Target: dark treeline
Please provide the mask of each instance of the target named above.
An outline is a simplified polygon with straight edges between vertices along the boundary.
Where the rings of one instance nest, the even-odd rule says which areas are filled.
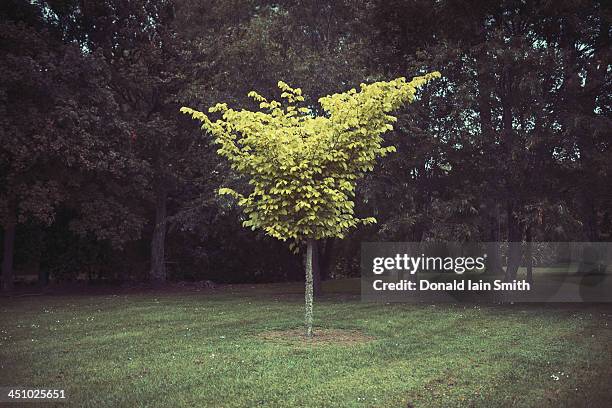
[[[3,0],[0,6],[0,214],[2,230],[2,288],[11,290],[15,278],[37,274],[40,283],[88,278],[94,280],[211,280],[219,282],[247,282],[301,279],[301,257],[292,254],[283,243],[241,227],[240,211],[228,199],[215,195],[220,185],[233,186],[243,183],[216,154],[215,147],[193,122],[178,113],[183,104],[203,110],[221,100],[252,108],[245,95],[253,89],[266,96],[277,95],[277,80],[301,87],[314,108],[320,96],[346,90],[363,82],[441,71],[443,78],[428,86],[418,102],[404,109],[388,141],[399,148],[357,187],[357,213],[376,216],[378,223],[341,240],[320,241],[316,255],[323,277],[357,274],[361,241],[607,241],[612,231],[612,155],[610,125],[610,10],[603,1],[426,1],[374,0],[370,1],[146,0],[63,0],[35,1]],[[510,244],[507,253],[508,274],[515,273],[522,254],[520,245]],[[500,270],[501,256],[490,256],[489,269]]]

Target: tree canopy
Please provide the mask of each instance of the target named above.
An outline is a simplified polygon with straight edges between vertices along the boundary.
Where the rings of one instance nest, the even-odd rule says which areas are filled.
[[[267,234],[284,241],[288,239],[299,242],[309,239],[343,238],[347,231],[359,223],[371,223],[376,221],[371,217],[361,219],[354,216],[355,183],[368,171],[372,171],[376,159],[396,150],[394,146],[383,146],[382,134],[393,129],[392,123],[397,119],[388,113],[414,100],[418,88],[441,74],[434,72],[414,79],[408,83],[405,78],[359,86],[361,91],[355,90],[323,97],[318,100],[325,115],[317,115],[306,105],[300,88],[292,88],[281,80],[278,85],[286,102],[269,101],[254,91],[248,93],[259,105],[261,111],[235,110],[224,104],[218,104],[210,109],[210,113],[219,113],[223,117],[213,122],[201,112],[186,108],[180,110],[203,122],[202,128],[212,133],[220,147],[216,152],[230,161],[232,169],[248,177],[248,183],[254,188],[245,196],[229,188],[220,188],[219,193],[234,196],[249,218],[243,222],[243,226],[263,229]]]

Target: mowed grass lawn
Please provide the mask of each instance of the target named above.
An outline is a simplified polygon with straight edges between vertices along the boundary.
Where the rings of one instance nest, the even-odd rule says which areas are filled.
[[[612,381],[612,309],[605,305],[511,305],[503,306],[407,304],[367,304],[352,296],[328,294],[315,304],[315,322],[320,328],[357,330],[371,339],[360,343],[342,341],[312,344],[286,338],[265,338],[265,332],[301,328],[303,309],[300,285],[292,284],[230,287],[199,292],[126,294],[117,295],[12,297],[0,299],[0,386],[65,389],[69,400],[56,406],[95,407],[480,407],[514,406],[539,407],[610,406]],[[49,402],[28,406],[53,406]]]

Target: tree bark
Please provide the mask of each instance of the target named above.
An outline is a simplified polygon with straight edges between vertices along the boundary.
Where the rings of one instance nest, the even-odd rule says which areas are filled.
[[[164,187],[160,186],[157,191],[155,224],[151,244],[151,265],[150,278],[154,284],[160,284],[165,283],[167,277],[165,265],[165,241],[167,226],[167,193]]]
[[[305,298],[305,315],[306,337],[313,337],[313,265],[313,250],[316,242],[312,239],[308,239],[307,243],[306,260],[306,275]]]
[[[13,289],[14,283],[13,284],[14,276],[13,264],[14,254],[14,249],[16,226],[16,222],[13,220],[9,220],[4,227],[4,235],[2,271],[2,287],[4,291],[9,291]]]
[[[502,70],[500,79],[501,91],[500,97],[502,108],[502,115],[503,137],[501,145],[506,156],[503,168],[503,175],[507,204],[508,255],[505,276],[505,280],[509,282],[515,280],[517,276],[517,272],[521,262],[522,253],[521,255],[522,234],[520,224],[515,214],[515,210],[523,201],[520,176],[519,178],[516,173],[521,169],[516,164],[520,159],[516,157],[515,145],[517,142],[515,133],[513,127],[513,115],[512,104],[514,101],[513,94],[514,76],[512,70],[513,66],[507,65]]]

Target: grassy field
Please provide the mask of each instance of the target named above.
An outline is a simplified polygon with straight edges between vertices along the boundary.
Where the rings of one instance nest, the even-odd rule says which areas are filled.
[[[57,406],[98,407],[479,407],[609,406],[612,380],[612,308],[608,306],[560,305],[515,305],[511,306],[367,304],[347,294],[328,294],[315,304],[315,320],[320,328],[335,329],[339,337],[313,343],[282,334],[287,330],[300,328],[302,317],[301,287],[294,285],[233,286],[214,291],[83,296],[38,296],[0,299],[0,386],[65,388],[69,400]],[[335,282],[327,290],[339,287]]]

